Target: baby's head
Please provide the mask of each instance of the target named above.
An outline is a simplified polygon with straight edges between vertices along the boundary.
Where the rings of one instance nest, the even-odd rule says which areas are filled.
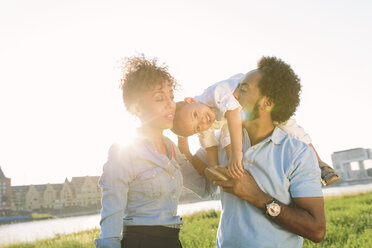
[[[187,137],[192,135],[209,129],[215,120],[216,116],[212,109],[206,105],[196,101],[194,98],[186,98],[185,101],[177,102],[176,105],[176,111],[173,123],[173,127],[171,130],[177,135]]]

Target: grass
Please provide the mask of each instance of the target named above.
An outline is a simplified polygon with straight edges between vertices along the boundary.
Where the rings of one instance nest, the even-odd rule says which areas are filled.
[[[342,247],[355,248],[363,247],[367,248],[372,247],[372,193],[357,195],[334,198],[329,198],[325,199],[325,204],[327,224],[327,233],[325,238],[321,243],[317,244],[313,243],[308,240],[305,240],[304,247],[318,247],[337,248]]]
[[[372,192],[367,194],[330,198],[325,199],[325,203],[327,223],[327,233],[325,238],[321,243],[316,244],[306,239],[303,247],[308,248],[316,247],[337,248],[367,248],[372,247]],[[185,223],[181,231],[180,238],[184,248],[208,248],[215,247],[215,239],[219,221],[220,213],[213,210],[209,211],[204,211],[192,214],[184,217]],[[66,235],[58,235],[54,238],[28,243],[21,243],[5,246],[4,248],[87,248],[94,248],[93,242],[94,238],[98,237],[99,229],[90,230]]]

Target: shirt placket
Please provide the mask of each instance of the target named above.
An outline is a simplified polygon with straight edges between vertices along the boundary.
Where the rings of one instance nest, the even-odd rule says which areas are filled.
[[[178,202],[177,200],[177,196],[180,192],[182,185],[178,185],[178,182],[175,180],[180,180],[178,174],[180,167],[175,159],[174,160],[172,145],[164,139],[167,149],[168,152],[169,150],[170,155],[169,157],[163,154],[158,154],[155,148],[155,147],[151,141],[146,142],[146,143],[150,148],[153,151],[157,154],[158,159],[157,159],[153,161],[156,166],[160,167],[163,171],[163,172],[167,174],[169,179],[168,179],[167,183],[170,187],[172,189],[169,193],[169,198],[172,203],[172,213],[174,216],[177,215],[177,206]]]
[[[244,158],[245,158],[245,164],[246,162],[248,166],[251,166],[255,164],[255,157],[257,153],[258,148],[259,149],[267,143],[271,141],[271,137],[270,137],[253,146],[250,146],[250,142],[247,142],[247,140],[243,143],[243,151],[246,150]],[[248,139],[249,139],[249,137],[246,131],[244,131],[245,133],[244,132],[245,137],[243,138]]]

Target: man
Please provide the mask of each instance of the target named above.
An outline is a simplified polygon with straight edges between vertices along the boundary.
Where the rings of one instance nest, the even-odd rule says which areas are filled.
[[[245,79],[240,83],[239,96],[246,118],[243,123],[243,163],[245,172],[243,176],[225,181],[219,181],[206,170],[206,175],[214,184],[222,187],[221,197],[222,209],[221,218],[217,235],[217,247],[225,248],[248,247],[302,247],[304,237],[318,243],[325,237],[325,222],[324,205],[320,182],[320,172],[316,156],[312,148],[304,143],[290,136],[274,124],[288,120],[294,113],[299,103],[299,95],[301,88],[300,81],[289,65],[274,57],[263,57],[258,64],[258,69],[247,73]],[[228,159],[223,149],[219,149],[219,164],[228,164]],[[225,175],[230,175],[226,168],[218,166],[214,168]],[[197,156],[205,161],[203,150],[199,150]]]

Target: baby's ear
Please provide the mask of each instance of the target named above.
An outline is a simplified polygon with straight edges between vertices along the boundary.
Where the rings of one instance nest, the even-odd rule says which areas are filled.
[[[185,97],[184,100],[186,103],[192,103],[196,102],[196,99],[192,97]]]

